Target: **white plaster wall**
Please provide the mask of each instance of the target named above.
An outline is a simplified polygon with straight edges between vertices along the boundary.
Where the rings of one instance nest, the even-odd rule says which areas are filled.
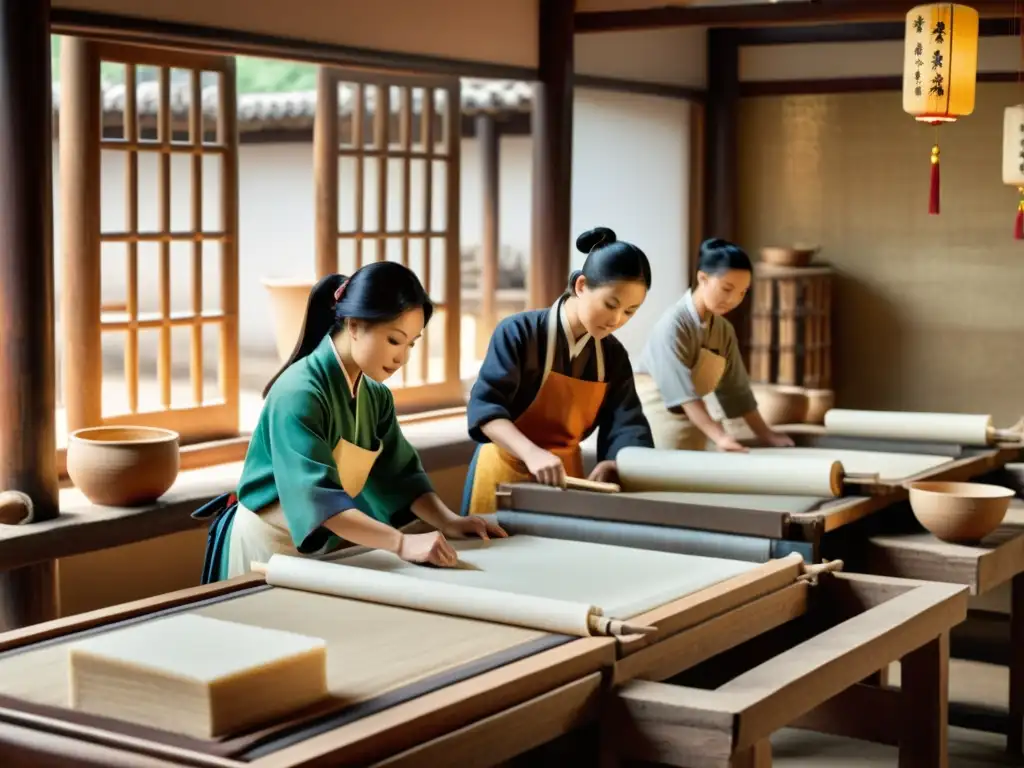
[[[631,355],[638,355],[649,332],[658,317],[686,291],[688,277],[689,207],[689,123],[691,110],[688,102],[673,99],[581,89],[575,99],[572,204],[572,229],[574,234],[595,226],[610,226],[619,237],[640,246],[651,260],[654,281],[647,300],[633,319],[617,333]],[[586,257],[573,248],[573,266],[578,268]]]

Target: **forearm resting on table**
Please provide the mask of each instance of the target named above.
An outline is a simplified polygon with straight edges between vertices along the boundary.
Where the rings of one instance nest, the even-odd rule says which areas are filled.
[[[718,441],[727,435],[721,425],[710,416],[703,400],[697,399],[683,404],[682,408],[690,422],[712,441]]]
[[[327,520],[324,525],[328,530],[346,541],[356,545],[398,553],[401,549],[403,534],[395,528],[374,519],[357,509],[352,508],[344,511]]]
[[[536,450],[537,446],[518,429],[513,422],[507,419],[496,419],[484,425],[481,430],[492,442],[522,460],[532,451]]]
[[[437,530],[442,530],[447,522],[459,517],[447,507],[435,492],[428,492],[417,498],[410,506],[412,513],[420,520]]]
[[[772,432],[771,428],[766,424],[758,409],[755,409],[745,414],[742,418],[755,435],[762,438],[766,436]]]

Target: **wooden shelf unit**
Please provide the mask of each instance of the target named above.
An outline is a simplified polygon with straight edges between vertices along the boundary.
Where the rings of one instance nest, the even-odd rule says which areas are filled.
[[[801,386],[811,389],[832,389],[831,341],[832,269],[824,264],[805,267],[778,267],[756,264],[753,277],[750,346],[750,376],[754,382]]]

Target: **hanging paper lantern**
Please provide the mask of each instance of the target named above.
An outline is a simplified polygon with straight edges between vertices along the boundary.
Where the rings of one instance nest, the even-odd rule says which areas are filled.
[[[1024,104],[1006,108],[1004,112],[1003,153],[1002,174],[1004,183],[1018,187],[1018,202],[1015,226],[1015,238],[1019,240],[1024,239]]]
[[[903,109],[916,119],[936,126],[936,139],[931,152],[931,176],[929,210],[931,214],[939,214],[939,150],[937,127],[973,112],[975,103],[979,22],[978,12],[970,7],[954,3],[933,3],[915,7],[908,12],[906,19],[903,91]]]

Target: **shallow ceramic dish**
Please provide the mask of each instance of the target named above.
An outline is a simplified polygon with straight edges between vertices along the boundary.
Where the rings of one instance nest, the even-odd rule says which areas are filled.
[[[819,249],[806,247],[766,247],[761,250],[762,261],[767,265],[781,267],[804,267],[809,265]]]

